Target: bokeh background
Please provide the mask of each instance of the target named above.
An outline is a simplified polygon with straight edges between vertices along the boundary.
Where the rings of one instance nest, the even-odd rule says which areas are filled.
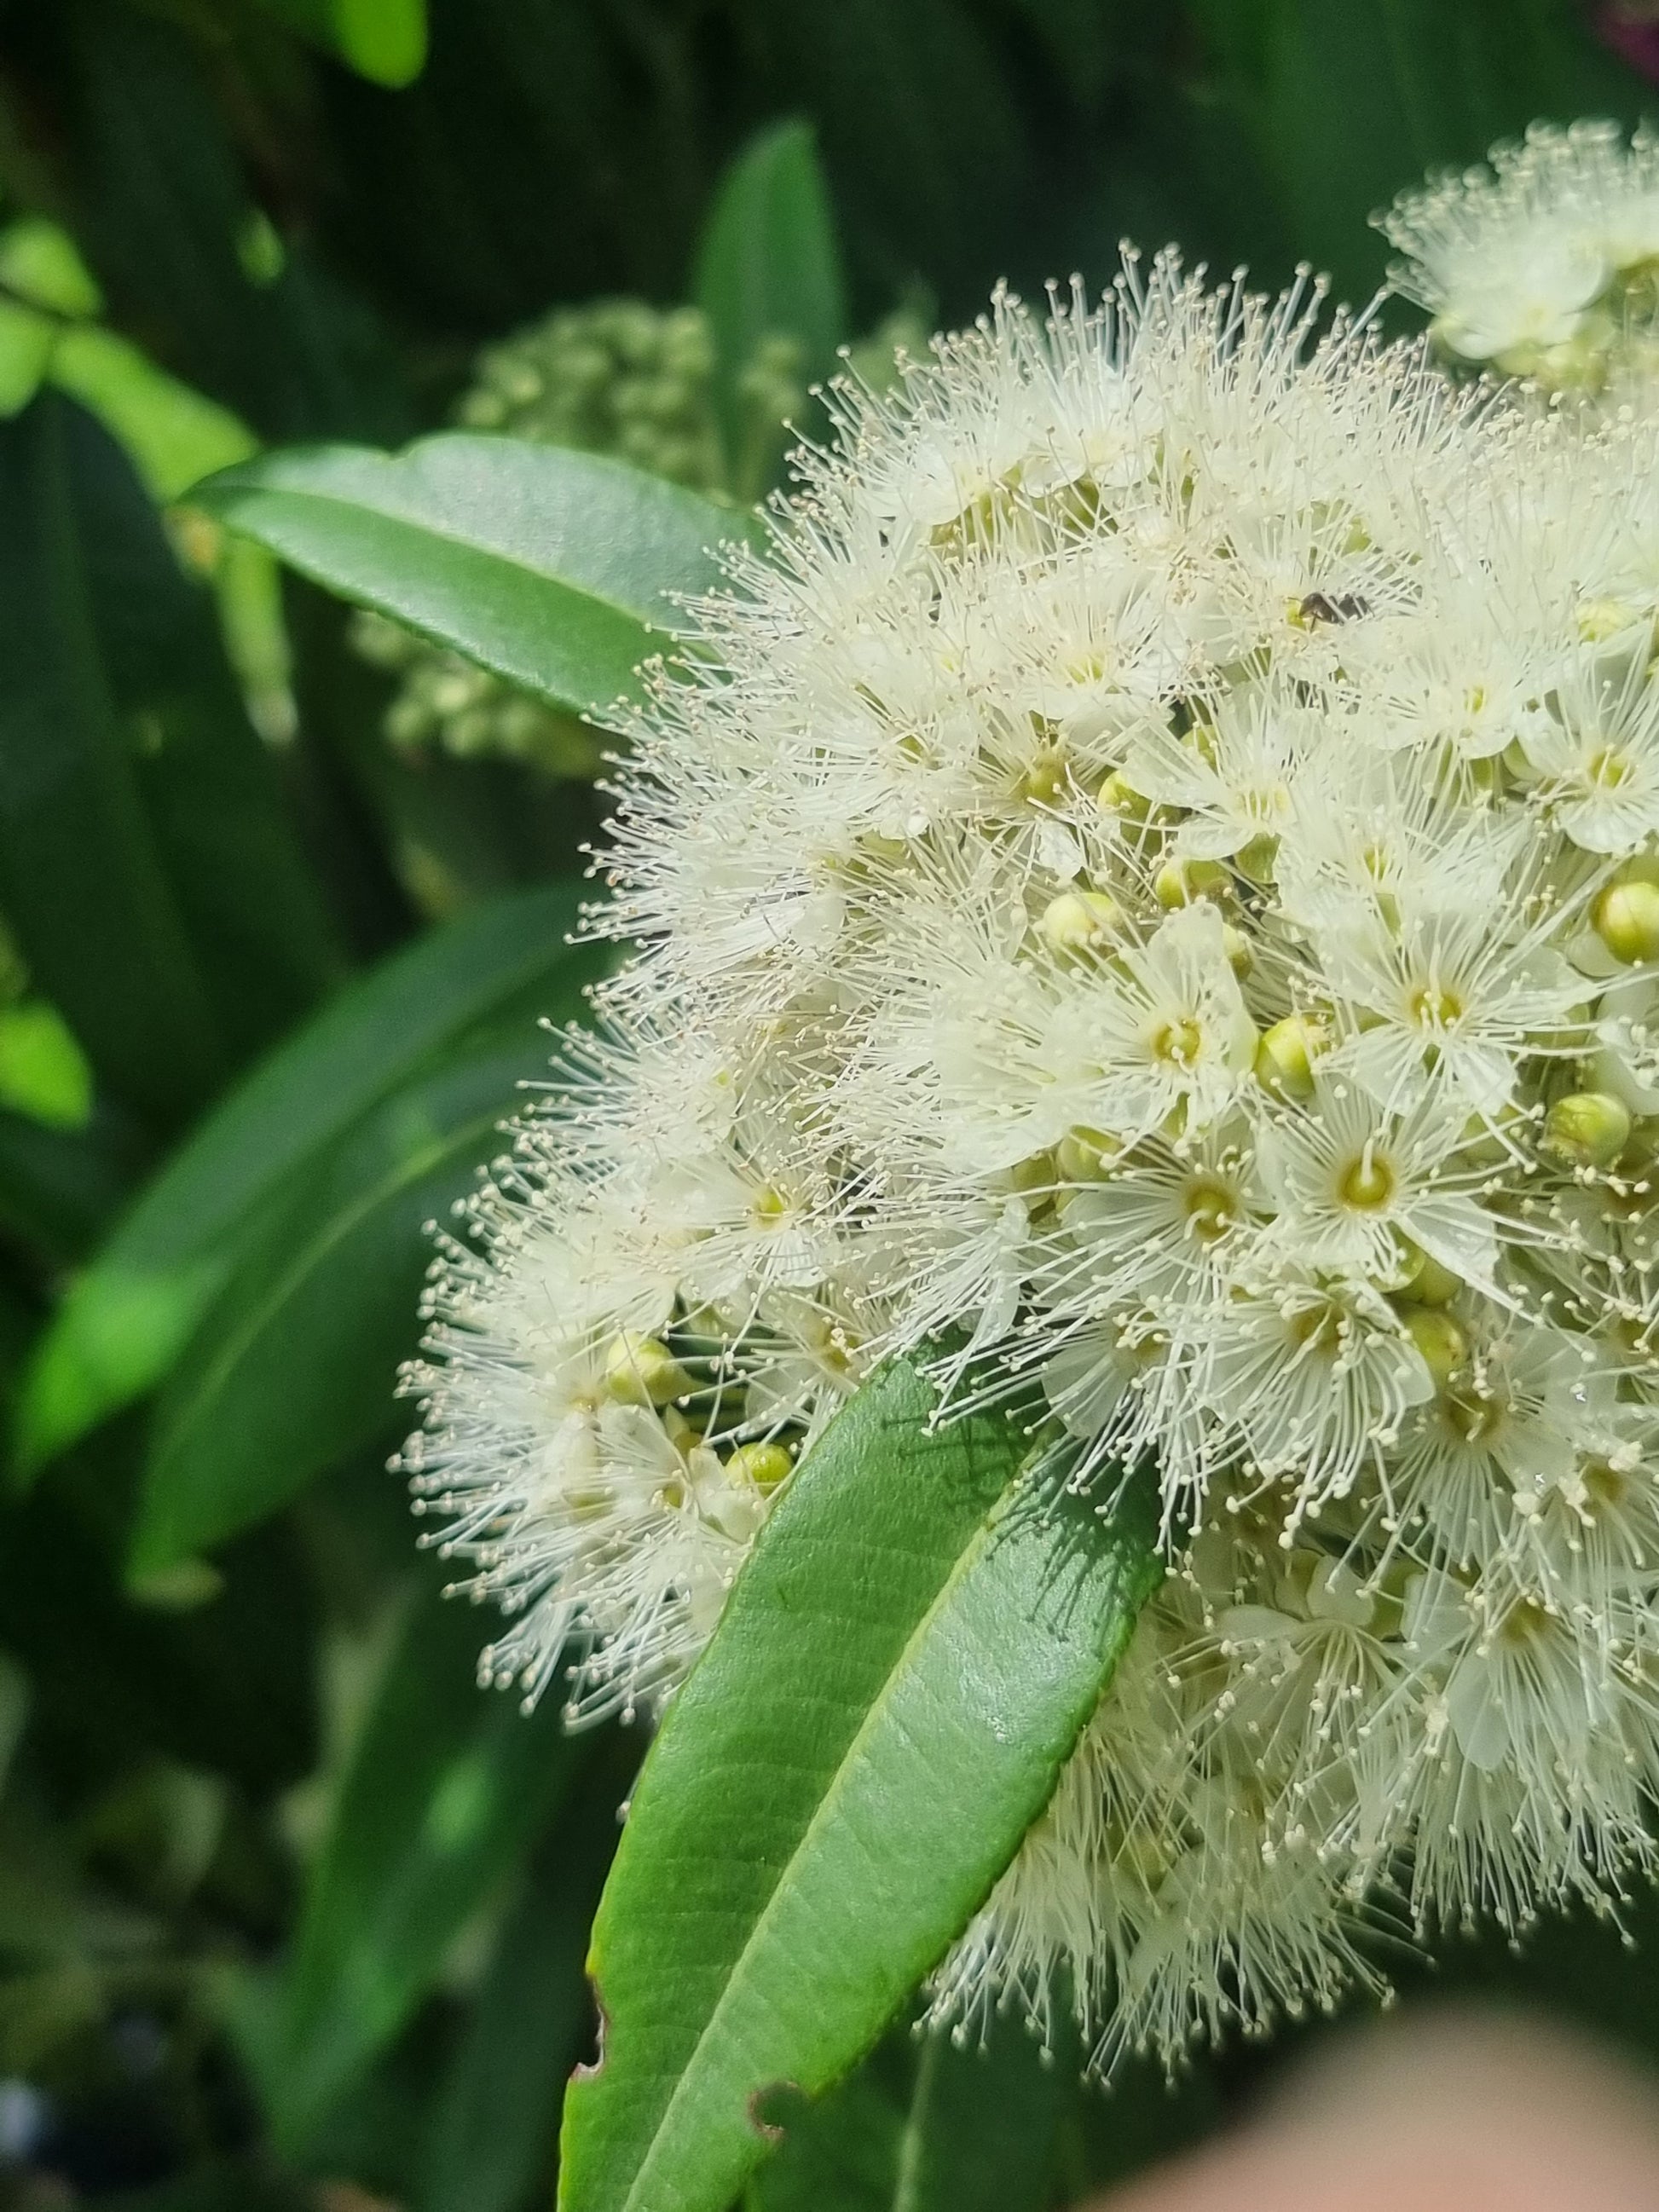
[[[838,341],[878,383],[899,344],[978,312],[995,281],[1109,280],[1121,236],[1280,284],[1306,259],[1362,301],[1383,275],[1370,211],[1431,166],[1466,163],[1532,119],[1659,108],[1659,6],[1586,9],[1572,0],[0,0],[0,2212],[86,2204],[153,2212],[516,2212],[547,2199],[562,2081],[593,2041],[580,1959],[639,1732],[580,1736],[473,1684],[483,1620],[443,1589],[386,1461],[408,1418],[392,1384],[416,1339],[428,1224],[465,1193],[548,1048],[534,1018],[573,1015],[598,956],[566,945],[601,807],[595,734],[293,581],[191,511],[191,482],[268,444],[324,439],[391,444],[451,422],[605,448],[741,503],[766,491]],[[1323,2023],[1198,2062],[1172,2092],[1147,2069],[1103,2098],[1004,2022],[983,2053],[892,2037],[753,2185],[750,2212],[1039,2212],[1216,2125]],[[1376,1955],[1410,2005],[1473,1985],[1573,2019],[1659,2060],[1659,1911],[1638,1897],[1619,1923],[1550,1925],[1516,1953],[1470,1939],[1430,1972],[1383,1932]]]

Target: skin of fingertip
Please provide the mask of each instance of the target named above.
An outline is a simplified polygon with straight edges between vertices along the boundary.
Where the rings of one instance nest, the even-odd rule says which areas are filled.
[[[1536,2021],[1453,2014],[1361,2036],[1296,2075],[1267,2107],[1235,2134],[1087,2209],[1089,2212],[1659,2212],[1659,2087],[1620,2060]]]

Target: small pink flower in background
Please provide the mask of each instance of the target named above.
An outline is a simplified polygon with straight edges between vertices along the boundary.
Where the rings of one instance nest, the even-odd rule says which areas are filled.
[[[1595,12],[1595,28],[1601,40],[1626,62],[1651,80],[1659,83],[1659,6],[1655,0],[1611,0]]]

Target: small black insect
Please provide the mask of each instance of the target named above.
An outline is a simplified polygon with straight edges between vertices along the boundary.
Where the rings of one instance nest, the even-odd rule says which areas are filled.
[[[1363,616],[1369,611],[1367,602],[1358,596],[1343,594],[1333,599],[1320,592],[1308,593],[1300,602],[1297,613],[1304,623],[1310,625],[1318,622],[1334,623]]]

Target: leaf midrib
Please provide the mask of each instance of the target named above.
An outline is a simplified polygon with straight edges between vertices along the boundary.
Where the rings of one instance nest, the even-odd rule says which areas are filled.
[[[807,1856],[820,1831],[830,1823],[860,1749],[885,1714],[914,1651],[926,1640],[935,1620],[994,1535],[1003,1503],[1024,1477],[1029,1459],[1016,1470],[1002,1496],[981,1521],[900,1651],[839,1760],[829,1790],[822,1796],[794,1850],[781,1869],[693,2051],[680,2073],[623,2205],[622,2212],[653,2212],[643,2191],[654,2182],[656,2170],[678,2110],[695,2092],[699,2067],[743,1985],[744,1967],[758,1948],[779,1907],[791,1873]]]
[[[234,500],[278,498],[344,509],[358,518],[374,517],[496,563],[553,590],[590,601],[647,632],[669,636],[677,635],[665,625],[656,623],[603,592],[536,567],[525,558],[483,544],[456,531],[389,507],[374,506],[335,491],[284,484],[264,483],[234,489]],[[306,559],[284,550],[283,558],[326,585],[331,580],[311,567]],[[420,627],[412,617],[402,613],[398,617],[411,627]],[[659,588],[654,596],[665,599],[665,590]],[[228,526],[238,527],[227,515]],[[706,556],[713,547],[701,548]]]

